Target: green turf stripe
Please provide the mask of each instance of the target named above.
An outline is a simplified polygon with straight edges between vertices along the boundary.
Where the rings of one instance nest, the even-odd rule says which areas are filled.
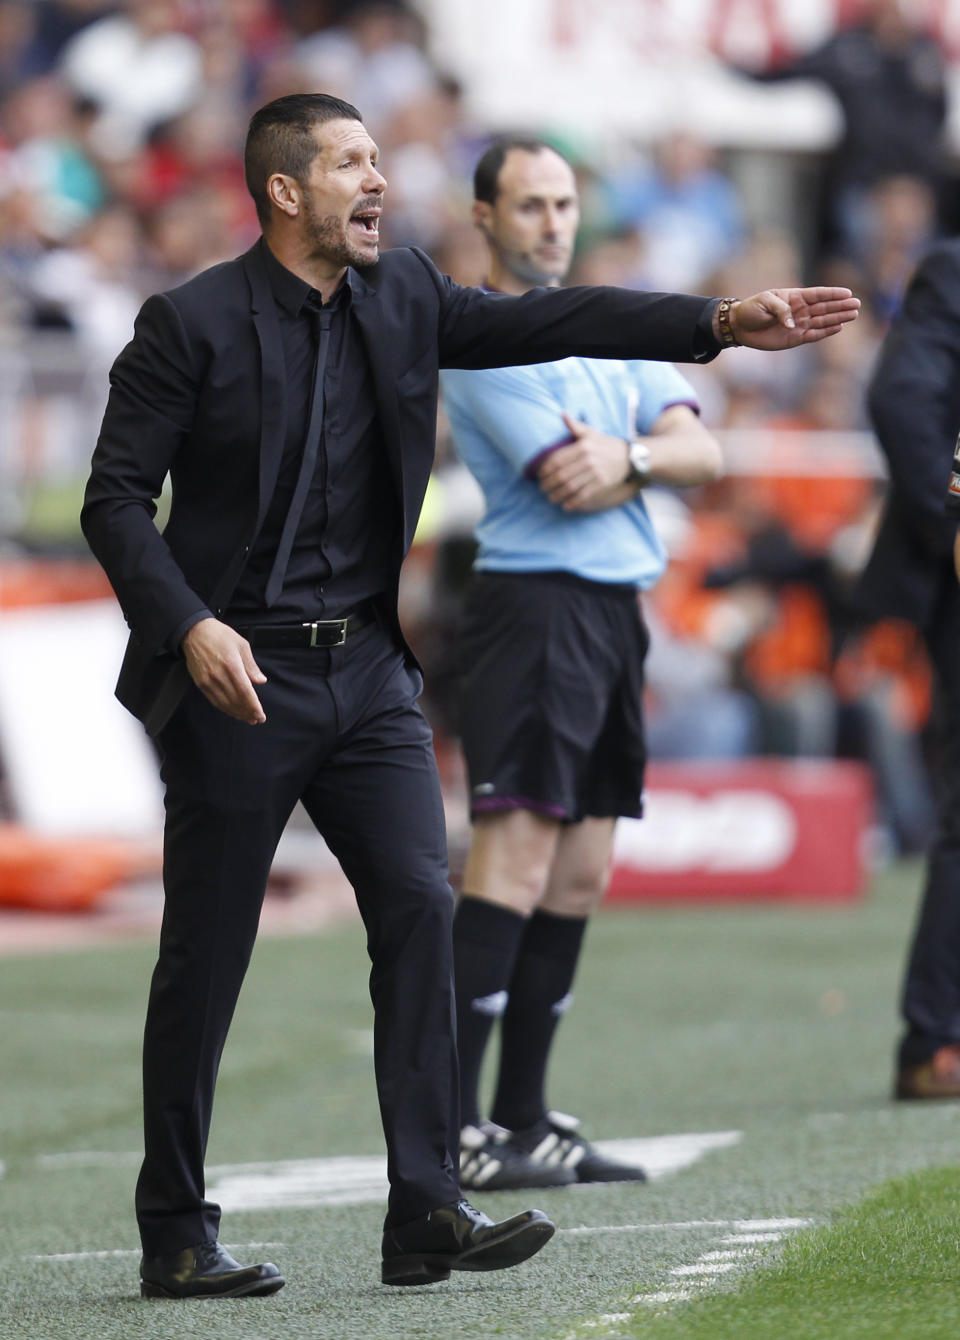
[[[954,1340],[960,1328],[960,1293],[957,1288],[960,1230],[957,1207],[960,1190],[960,1168],[920,1172],[886,1182],[876,1192],[842,1214],[832,1226],[804,1231],[788,1239],[776,1264],[762,1267],[745,1282],[724,1280],[725,1291],[679,1303],[662,1303],[670,1315],[656,1315],[656,1305],[644,1304],[631,1322],[607,1327],[620,1335],[641,1335],[650,1340],[832,1340],[941,1340]]]

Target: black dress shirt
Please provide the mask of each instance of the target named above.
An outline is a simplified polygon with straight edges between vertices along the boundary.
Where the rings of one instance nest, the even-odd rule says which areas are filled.
[[[325,407],[319,454],[279,597],[268,611],[264,592],[298,476],[306,437],[317,350],[308,304],[321,302],[311,286],[283,266],[261,241],[265,264],[277,307],[287,382],[287,432],[276,488],[262,528],[224,617],[232,624],[299,622],[341,617],[390,586],[391,553],[396,544],[397,502],[378,421],[367,355],[351,310],[353,286],[364,281],[351,269],[325,309],[331,313],[330,339],[324,375]]]

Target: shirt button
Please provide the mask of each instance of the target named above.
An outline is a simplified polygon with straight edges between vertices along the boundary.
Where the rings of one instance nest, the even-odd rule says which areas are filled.
[[[315,587],[315,595],[319,597],[325,593],[325,585],[319,585]]]

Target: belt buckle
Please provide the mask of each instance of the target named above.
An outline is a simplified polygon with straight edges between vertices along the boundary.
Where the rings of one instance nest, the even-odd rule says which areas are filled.
[[[302,626],[310,630],[310,639],[308,643],[309,649],[318,647],[317,636],[319,627],[332,628],[339,627],[339,636],[337,641],[329,645],[329,647],[338,647],[345,644],[349,619],[350,616],[335,620],[324,620],[304,623]]]

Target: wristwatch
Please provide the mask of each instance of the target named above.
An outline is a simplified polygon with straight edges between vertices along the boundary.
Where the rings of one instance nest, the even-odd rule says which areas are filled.
[[[641,439],[627,440],[629,471],[625,482],[634,483],[641,488],[647,485],[650,480],[650,451],[648,445]]]

